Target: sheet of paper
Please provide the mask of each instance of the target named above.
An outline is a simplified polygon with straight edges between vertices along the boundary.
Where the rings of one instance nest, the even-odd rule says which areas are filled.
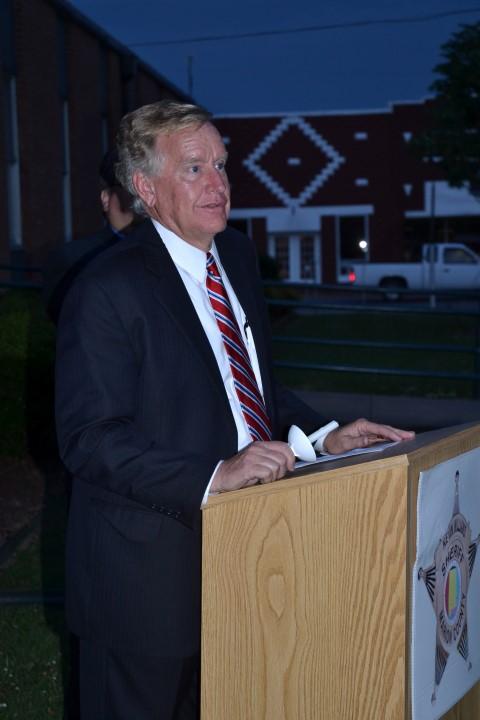
[[[295,464],[295,469],[297,469],[310,465],[338,459],[367,453],[380,452],[389,447],[396,445],[399,441],[378,443],[368,447],[355,449],[341,454],[333,455],[321,455],[317,457],[315,461],[308,462],[302,461],[297,461]]]

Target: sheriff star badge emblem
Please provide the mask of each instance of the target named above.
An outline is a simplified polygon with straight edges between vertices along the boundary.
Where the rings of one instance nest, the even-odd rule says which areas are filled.
[[[480,539],[480,533],[472,543],[470,524],[460,511],[459,494],[459,471],[455,475],[455,495],[453,513],[447,529],[439,541],[434,554],[434,562],[427,568],[419,568],[418,579],[424,582],[436,616],[435,686],[432,696],[432,705],[436,699],[436,692],[442,678],[450,653],[456,649],[467,663],[470,671],[471,665],[469,660],[467,610],[467,602],[468,588]]]

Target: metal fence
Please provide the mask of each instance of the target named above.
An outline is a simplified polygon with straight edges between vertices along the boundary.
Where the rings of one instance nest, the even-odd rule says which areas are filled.
[[[31,266],[16,266],[0,264],[0,288],[8,289],[11,288],[41,289],[43,285],[42,268]]]
[[[375,287],[357,288],[335,285],[304,285],[289,283],[265,282],[266,295],[273,289],[280,294],[301,294],[301,299],[267,297],[267,303],[272,308],[282,308],[296,314],[322,314],[357,313],[361,315],[386,314],[393,317],[397,315],[430,316],[454,315],[459,318],[473,318],[475,329],[471,345],[448,343],[397,342],[366,340],[354,340],[347,338],[324,339],[319,337],[310,337],[274,334],[272,342],[323,347],[340,347],[439,353],[471,353],[473,372],[461,372],[415,368],[366,367],[355,364],[314,363],[291,360],[275,360],[275,367],[324,372],[353,373],[361,375],[381,375],[446,379],[473,383],[475,398],[480,397],[480,291],[451,290],[432,293],[407,290],[400,291],[401,295],[396,302],[386,300],[385,291]]]
[[[269,307],[286,309],[293,313],[316,313],[323,314],[355,312],[363,314],[386,313],[393,316],[397,313],[416,315],[453,315],[476,319],[476,333],[471,345],[440,343],[413,343],[343,339],[329,339],[273,334],[274,343],[294,343],[298,345],[332,346],[384,350],[471,353],[473,358],[473,372],[450,372],[430,369],[406,368],[367,367],[353,364],[309,363],[290,360],[276,360],[275,367],[324,372],[353,373],[361,375],[380,375],[440,378],[474,382],[474,397],[480,397],[480,290],[416,291],[401,289],[395,290],[395,303],[385,290],[375,287],[354,287],[346,285],[329,285],[290,283],[279,281],[266,281],[264,285]],[[0,264],[0,288],[42,289],[42,269],[38,267],[20,267]],[[276,298],[267,297],[273,292],[281,296]]]

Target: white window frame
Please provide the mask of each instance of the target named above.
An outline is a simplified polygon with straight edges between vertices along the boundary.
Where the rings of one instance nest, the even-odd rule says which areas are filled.
[[[23,247],[22,226],[22,213],[19,147],[17,105],[17,95],[16,80],[14,76],[11,76],[8,81],[7,94],[8,92],[7,102],[8,106],[7,113],[8,135],[10,146],[7,150],[9,157],[7,169],[7,205],[9,236],[9,245],[11,249],[20,249]]]
[[[321,246],[321,233],[317,231],[306,231],[304,232],[287,233],[277,232],[269,234],[268,239],[268,255],[274,259],[276,256],[276,249],[275,238],[282,236],[288,238],[289,260],[289,275],[285,280],[291,282],[306,284],[310,284],[321,283],[322,279]],[[313,237],[314,257],[314,269],[315,271],[313,279],[300,278],[301,262],[300,240],[306,236]]]

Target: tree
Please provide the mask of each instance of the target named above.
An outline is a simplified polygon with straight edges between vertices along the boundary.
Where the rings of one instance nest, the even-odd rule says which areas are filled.
[[[438,159],[439,164],[445,170],[450,185],[458,187],[468,184],[472,192],[480,194],[480,22],[470,25],[464,25],[461,30],[455,33],[441,48],[442,61],[434,68],[434,72],[439,76],[429,88],[436,94],[431,126],[415,143],[416,148],[424,157]]]

